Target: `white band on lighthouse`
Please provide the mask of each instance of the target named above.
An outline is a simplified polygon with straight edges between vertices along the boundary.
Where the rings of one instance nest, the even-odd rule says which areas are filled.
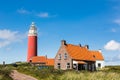
[[[37,36],[37,27],[36,29],[35,25],[33,21],[32,23],[29,30],[28,36]]]

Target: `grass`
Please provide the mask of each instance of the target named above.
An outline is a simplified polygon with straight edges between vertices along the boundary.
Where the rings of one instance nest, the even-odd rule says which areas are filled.
[[[103,69],[106,69],[103,71],[113,72],[120,73],[120,66],[107,66]]]
[[[12,80],[12,78],[8,75],[11,73],[11,69],[7,67],[0,65],[0,80]]]
[[[33,67],[29,64],[21,64],[23,65],[18,65],[18,67],[16,69],[20,72],[33,76],[39,80],[119,80],[120,78],[120,66],[113,66],[115,67],[111,66],[108,66],[104,68],[101,70],[93,72],[85,71],[81,71],[69,70],[65,71],[61,70],[55,70],[51,67],[47,69],[38,69],[38,67]]]
[[[17,63],[17,65],[8,65],[5,67],[1,67],[0,65],[0,80],[12,80],[9,76],[9,75],[11,71],[11,70],[15,69],[22,73],[33,76],[34,77],[38,79],[39,80],[120,80],[120,66],[108,66],[104,68],[101,70],[93,72],[85,71],[81,71],[69,70],[65,71],[61,70],[54,70],[53,67],[50,67],[46,69],[40,69],[37,67],[31,66],[30,64],[26,63]]]
[[[120,74],[119,74],[112,72],[108,72],[110,73],[100,71],[98,72],[77,72],[79,73],[73,72],[67,72],[59,78],[61,79],[59,80],[119,80],[120,78]]]
[[[20,72],[30,75],[38,79],[39,80],[57,80],[58,77],[63,74],[63,71],[59,70],[54,70],[53,67],[49,67],[48,69],[40,69],[37,67],[32,67],[30,64],[26,64],[26,67],[25,64],[21,65],[19,65],[16,69]],[[23,67],[23,65],[24,65],[24,66]]]

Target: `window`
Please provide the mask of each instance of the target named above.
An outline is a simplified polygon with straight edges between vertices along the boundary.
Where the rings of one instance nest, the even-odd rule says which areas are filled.
[[[59,60],[61,60],[61,54],[59,54],[58,57]]]
[[[98,63],[98,67],[101,67],[101,63]]]
[[[60,63],[57,64],[58,69],[62,68],[61,67]]]
[[[77,69],[77,64],[73,64],[73,69]]]
[[[28,61],[31,62],[32,62],[32,60]]]
[[[67,53],[64,54],[64,59],[67,59]]]
[[[67,63],[67,69],[70,69],[70,63]]]

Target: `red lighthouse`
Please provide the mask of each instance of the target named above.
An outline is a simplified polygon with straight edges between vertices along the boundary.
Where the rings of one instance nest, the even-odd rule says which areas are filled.
[[[37,29],[34,24],[34,22],[32,22],[32,23],[29,30],[28,37],[28,51],[27,58],[27,62],[30,62],[32,57],[37,56]]]

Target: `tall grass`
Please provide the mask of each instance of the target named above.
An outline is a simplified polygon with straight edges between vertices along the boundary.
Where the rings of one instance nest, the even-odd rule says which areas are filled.
[[[0,65],[0,80],[14,80],[9,76],[11,72],[11,69],[7,67]]]
[[[38,67],[34,67],[29,64],[24,64],[22,65],[18,65],[18,67],[16,69],[21,72],[29,75],[33,76],[39,80],[120,80],[120,73],[119,75],[120,71],[120,66],[116,67],[107,67],[102,70],[93,72],[85,71],[78,71],[70,70],[66,71],[60,70],[54,70],[53,68],[43,69],[38,69]]]
[[[120,74],[113,72],[108,72],[110,73],[100,71],[98,72],[77,72],[79,73],[75,72],[67,72],[63,75],[61,76],[59,80],[120,80]]]
[[[11,72],[11,70],[15,69],[19,71],[20,72],[30,75],[38,79],[39,80],[120,80],[120,66],[108,66],[104,68],[101,70],[93,72],[85,71],[81,71],[69,70],[65,71],[61,70],[56,70],[52,67],[50,67],[46,69],[40,69],[37,67],[36,66],[32,66],[28,63],[18,63],[15,65],[9,65],[2,67],[4,66],[0,66],[0,80],[11,80],[13,79],[9,76]]]

